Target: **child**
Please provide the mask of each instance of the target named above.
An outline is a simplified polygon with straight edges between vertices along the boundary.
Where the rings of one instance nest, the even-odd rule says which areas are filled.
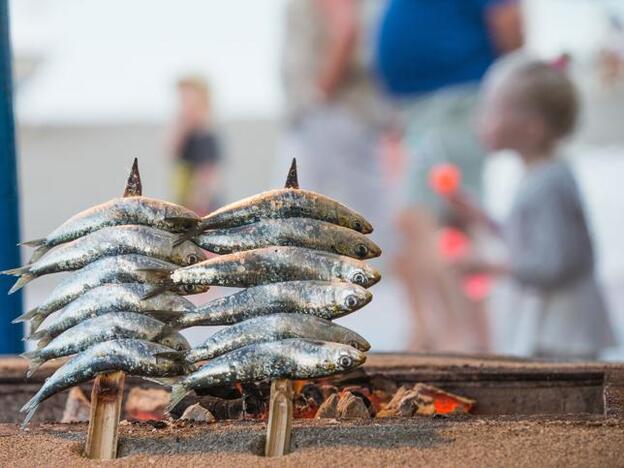
[[[192,209],[201,215],[205,215],[217,206],[215,198],[219,180],[219,168],[221,157],[218,141],[212,130],[210,92],[206,80],[200,76],[189,76],[181,79],[177,82],[178,100],[178,112],[172,131],[171,152],[176,161],[174,176],[174,189],[177,202]]]
[[[510,275],[513,285],[510,301],[515,321],[511,338],[515,353],[535,356],[569,358],[595,358],[601,349],[612,344],[613,339],[605,306],[594,276],[594,258],[592,244],[577,185],[569,166],[557,156],[557,148],[560,141],[572,133],[577,119],[578,103],[575,88],[563,71],[544,62],[514,57],[494,67],[485,83],[479,127],[480,139],[492,151],[507,149],[517,151],[525,166],[526,173],[516,195],[508,221],[501,231],[509,252],[508,264],[494,264],[470,260],[460,267],[465,271],[477,271]],[[490,223],[483,213],[459,194],[450,201],[456,212],[472,222]]]

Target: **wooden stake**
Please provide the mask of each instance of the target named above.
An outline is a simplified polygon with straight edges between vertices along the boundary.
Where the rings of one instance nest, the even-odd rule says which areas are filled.
[[[293,390],[292,381],[285,379],[278,379],[271,382],[269,409],[265,450],[265,456],[270,457],[281,456],[290,452],[290,445],[293,415]],[[299,185],[296,161],[294,157],[288,172],[284,188],[299,189]]]
[[[92,390],[90,419],[85,451],[85,455],[91,459],[107,460],[115,459],[117,455],[118,433],[118,427],[124,390],[125,374],[120,371],[98,376],[95,380]]]
[[[269,410],[265,451],[265,456],[270,457],[280,456],[289,453],[293,415],[293,396],[292,381],[285,379],[278,379],[271,382]]]
[[[85,456],[91,459],[107,460],[117,458],[118,430],[124,391],[125,374],[121,371],[98,375],[95,379],[91,395],[91,406],[89,426],[85,448]],[[137,158],[135,158],[123,195],[125,197],[139,196],[143,193]]]

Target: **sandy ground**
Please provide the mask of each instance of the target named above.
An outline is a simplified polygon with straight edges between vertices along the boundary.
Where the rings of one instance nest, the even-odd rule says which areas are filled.
[[[293,433],[293,453],[278,459],[267,459],[262,456],[265,423],[244,422],[157,429],[147,424],[122,426],[118,460],[104,463],[85,460],[81,455],[86,427],[82,425],[41,425],[24,432],[18,431],[15,425],[0,425],[0,465],[16,467],[67,466],[77,467],[103,464],[128,467],[161,466],[281,466],[356,467],[379,466],[435,466],[440,467],[465,466],[565,466],[570,467],[621,466],[624,458],[624,421],[598,417],[586,419],[574,418],[548,419],[484,419],[480,418],[444,419],[415,418],[410,420],[391,419],[357,423],[326,421],[296,421]]]

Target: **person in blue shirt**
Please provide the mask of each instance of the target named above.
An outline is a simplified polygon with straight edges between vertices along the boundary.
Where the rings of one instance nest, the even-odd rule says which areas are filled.
[[[438,223],[447,213],[440,197],[427,184],[431,168],[443,163],[454,164],[461,172],[462,190],[479,200],[481,192],[482,166],[485,154],[476,137],[473,123],[481,78],[497,57],[523,45],[519,2],[507,0],[389,0],[380,22],[375,50],[375,68],[384,89],[399,105],[403,119],[403,142],[407,155],[407,167],[403,172],[403,202],[407,207],[400,218],[399,225],[406,242],[399,250],[404,253],[400,262],[400,273],[405,284],[416,321],[412,348],[418,350],[447,350],[458,347],[459,337],[468,328],[459,321],[465,309],[458,287],[449,287],[453,280],[439,255],[433,254]],[[457,323],[462,332],[453,333],[451,328],[453,323]],[[482,332],[477,341],[486,341]]]

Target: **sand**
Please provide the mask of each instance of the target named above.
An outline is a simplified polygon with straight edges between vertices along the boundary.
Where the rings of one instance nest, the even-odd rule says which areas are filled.
[[[260,422],[237,422],[158,428],[145,424],[129,424],[121,427],[120,458],[109,462],[97,462],[84,459],[81,454],[86,428],[84,424],[65,425],[57,424],[34,425],[28,432],[20,432],[15,425],[0,425],[0,466],[23,467],[57,466],[72,467],[107,465],[118,467],[171,466],[180,467],[211,466],[227,467],[232,466],[313,466],[318,467],[419,466],[453,467],[518,466],[522,467],[549,466],[583,467],[598,466],[621,466],[624,459],[624,420],[597,416],[584,418],[484,418],[466,417],[458,419],[425,418],[373,420],[358,423],[330,420],[318,421],[296,420],[293,435],[293,453],[277,459],[261,457],[265,424]]]

